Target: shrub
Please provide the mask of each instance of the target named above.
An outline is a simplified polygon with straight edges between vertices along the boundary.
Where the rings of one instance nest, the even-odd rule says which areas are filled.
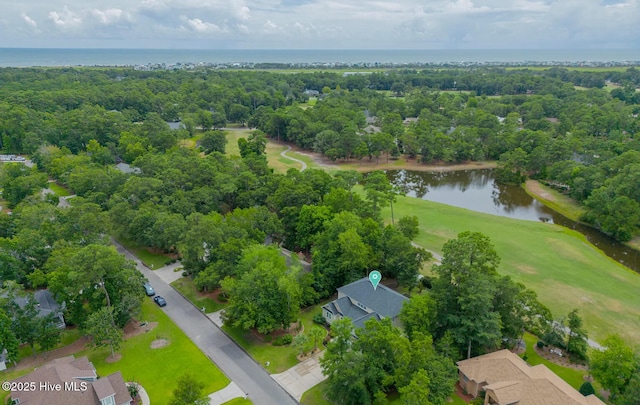
[[[187,271],[183,271],[181,275],[182,277],[186,277],[188,276],[188,272]]]
[[[430,277],[426,276],[425,276],[420,279],[420,283],[421,287],[422,288],[430,290],[432,287],[432,281]]]
[[[320,325],[326,325],[326,321],[322,313],[318,313],[313,316],[313,322]]]
[[[579,392],[584,396],[593,395],[591,394],[595,395],[595,390],[591,383],[589,382],[584,382],[579,389]]]
[[[540,349],[541,349],[545,346],[544,342],[539,340],[538,342],[537,340],[536,346]]]
[[[293,339],[291,335],[287,334],[284,335],[279,337],[273,340],[272,345],[275,346],[281,346],[291,344],[292,340]]]

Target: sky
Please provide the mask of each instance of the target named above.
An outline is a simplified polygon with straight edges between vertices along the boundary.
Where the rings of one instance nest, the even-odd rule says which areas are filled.
[[[163,48],[204,49],[574,49],[640,49],[640,0],[298,0],[0,0],[0,48]]]

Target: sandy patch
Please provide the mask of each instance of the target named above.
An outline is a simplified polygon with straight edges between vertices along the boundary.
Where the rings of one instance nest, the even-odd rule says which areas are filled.
[[[149,323],[133,320],[132,320],[124,327],[124,339],[126,340],[130,338],[149,331],[154,329],[158,324],[158,322],[147,322]]]
[[[105,360],[106,363],[115,363],[121,360],[122,356],[120,353],[116,353],[113,355],[108,356]]]
[[[537,197],[552,202],[558,202],[554,195],[544,190],[539,182],[534,180],[526,180],[526,189]]]
[[[530,275],[534,275],[538,274],[537,270],[534,267],[522,264],[521,264],[517,266],[517,269],[522,273]]]
[[[171,342],[167,339],[162,339],[157,339],[151,342],[150,347],[152,349],[157,349],[165,347],[169,345],[170,343]]]

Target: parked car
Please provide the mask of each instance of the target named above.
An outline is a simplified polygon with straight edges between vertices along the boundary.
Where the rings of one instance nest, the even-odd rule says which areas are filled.
[[[157,305],[161,307],[167,306],[166,305],[166,301],[163,297],[158,295],[153,298]]]
[[[147,296],[153,296],[156,294],[154,289],[153,288],[150,284],[151,283],[144,283],[144,285],[143,285]]]

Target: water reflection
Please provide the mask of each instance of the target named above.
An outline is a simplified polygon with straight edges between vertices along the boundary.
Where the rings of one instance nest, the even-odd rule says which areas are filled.
[[[640,273],[640,261],[638,251],[631,249],[590,227],[572,221],[552,210],[530,196],[521,187],[496,183],[492,169],[482,169],[450,172],[423,172],[402,170],[394,171],[387,171],[387,175],[394,185],[407,191],[406,195],[475,211],[517,219],[559,224],[583,233],[590,242],[602,250],[609,256],[630,268]]]

